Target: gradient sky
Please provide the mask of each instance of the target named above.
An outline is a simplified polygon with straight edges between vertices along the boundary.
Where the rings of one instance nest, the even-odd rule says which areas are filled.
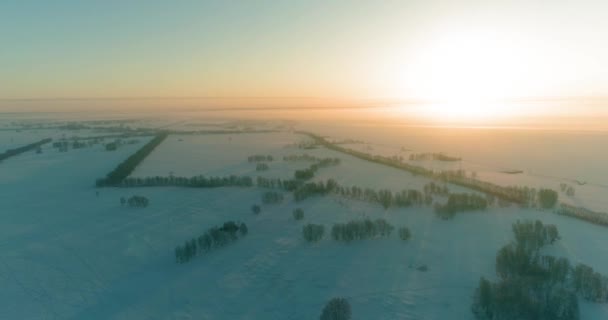
[[[488,98],[587,96],[608,96],[608,1],[232,1],[14,1],[0,1],[0,99],[56,98],[194,96],[249,97],[306,97],[430,99],[465,93],[471,95],[488,93]]]

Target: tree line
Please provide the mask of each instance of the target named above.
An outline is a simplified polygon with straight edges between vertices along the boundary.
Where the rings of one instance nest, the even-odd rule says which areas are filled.
[[[28,151],[40,148],[43,145],[52,141],[52,139],[50,138],[46,138],[36,142],[23,146],[17,148],[11,149],[6,150],[4,153],[0,153],[0,161],[1,161]]]
[[[299,131],[298,133],[306,135],[313,139],[315,143],[332,150],[350,155],[360,159],[388,166],[407,171],[415,175],[419,175],[438,180],[451,183],[488,194],[503,200],[526,206],[536,205],[537,203],[531,199],[532,192],[528,192],[531,188],[523,187],[506,187],[484,181],[479,180],[473,177],[467,176],[463,170],[451,170],[438,172],[419,166],[404,162],[402,158],[396,157],[388,157],[377,155],[373,155],[363,152],[346,148],[330,142],[323,137],[307,132]],[[552,201],[542,202],[544,204],[550,205]]]
[[[439,161],[452,162],[460,161],[461,159],[462,158],[449,156],[442,153],[420,153],[416,154],[410,154],[409,159],[411,161],[435,160]]]
[[[148,198],[144,196],[134,195],[127,199],[123,197],[121,197],[120,202],[122,206],[127,205],[130,207],[140,207],[144,208],[148,206],[149,204],[149,200]]]
[[[453,193],[449,195],[448,200],[446,204],[436,204],[435,208],[435,212],[440,218],[445,219],[450,219],[454,217],[456,213],[467,211],[484,210],[488,207],[488,202],[486,198],[476,194],[472,193]]]
[[[326,195],[332,193],[343,197],[367,202],[380,204],[386,209],[390,207],[407,207],[415,205],[430,205],[433,200],[431,194],[422,192],[414,189],[406,189],[396,192],[387,189],[375,190],[371,188],[364,188],[356,186],[347,187],[339,185],[334,179],[329,179],[324,182],[322,181],[304,183],[293,191],[295,201],[301,201],[313,196],[322,195]]]
[[[346,223],[337,223],[332,226],[331,233],[332,239],[338,241],[349,242],[355,240],[360,240],[379,237],[389,237],[394,229],[394,226],[389,223],[384,219],[378,219],[374,220],[366,219],[364,220],[353,220]]]
[[[604,226],[608,226],[608,213],[598,212],[592,211],[585,208],[572,206],[567,204],[561,203],[560,208],[555,211],[556,214],[563,215],[579,219],[584,220],[591,223]]]
[[[321,162],[327,159],[333,159],[331,158],[322,158],[316,157],[305,153],[301,155],[291,155],[283,156],[283,161],[290,162],[297,162],[301,161],[314,162]],[[339,163],[340,160],[337,158],[332,158]]]
[[[167,138],[168,134],[166,133],[160,133],[153,138],[153,139],[143,146],[132,155],[120,164],[104,178],[98,179],[96,183],[97,187],[110,186],[114,186],[119,184],[132,173],[135,168],[161,143]]]
[[[272,162],[274,159],[272,155],[250,155],[252,156],[248,156],[247,160],[251,163],[260,162]]]
[[[204,254],[210,251],[227,245],[248,234],[248,229],[245,223],[229,221],[220,226],[212,227],[198,237],[193,237],[192,239],[185,241],[183,245],[177,245],[174,251],[176,262],[180,264],[188,262],[195,256]]]
[[[294,177],[297,180],[309,180],[313,178],[315,174],[318,169],[330,166],[337,165],[341,162],[339,158],[325,158],[320,160],[316,163],[312,164],[309,168],[299,170],[295,170]]]
[[[151,177],[131,177],[123,179],[120,183],[113,185],[119,187],[147,187],[170,186],[174,186],[196,188],[211,188],[231,186],[244,187],[252,187],[254,183],[252,178],[247,176],[238,176],[232,175],[224,177],[208,177],[201,175],[197,176],[191,177],[177,177],[173,176],[163,177],[159,176]]]

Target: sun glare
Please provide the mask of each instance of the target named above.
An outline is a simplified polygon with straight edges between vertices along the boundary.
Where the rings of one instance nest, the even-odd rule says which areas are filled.
[[[499,38],[494,34],[479,32],[461,32],[445,34],[436,38],[420,51],[413,68],[408,72],[416,77],[412,89],[417,96],[430,103],[421,110],[424,116],[429,116],[437,119],[460,120],[474,120],[501,117],[511,115],[515,110],[499,101],[503,99],[517,96],[520,91],[518,80],[523,74],[520,59],[523,47],[507,37]]]

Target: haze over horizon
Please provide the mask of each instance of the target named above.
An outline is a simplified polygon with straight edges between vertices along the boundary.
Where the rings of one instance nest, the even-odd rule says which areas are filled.
[[[333,2],[314,1],[281,3],[270,1],[228,3],[219,1],[166,3],[159,1],[146,2],[146,6],[115,1],[97,3],[70,1],[52,2],[25,1],[0,4],[0,32],[5,50],[0,53],[0,111],[36,111],[141,108],[175,110],[195,108],[247,107],[388,107],[401,109],[404,117],[432,118],[442,114],[441,121],[482,123],[515,118],[548,116],[594,118],[607,116],[608,66],[603,57],[608,56],[608,40],[600,34],[608,25],[603,13],[608,11],[608,3],[601,1],[565,1],[548,5],[544,2],[461,1],[447,4],[439,1]],[[544,101],[531,108],[520,101]],[[411,102],[425,102],[414,107]]]

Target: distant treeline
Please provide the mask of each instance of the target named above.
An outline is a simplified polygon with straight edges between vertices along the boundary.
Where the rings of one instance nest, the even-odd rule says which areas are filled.
[[[270,162],[274,160],[272,155],[250,155],[252,156],[248,156],[248,162],[252,163],[259,162],[266,162],[266,161]]]
[[[52,141],[52,139],[50,138],[46,138],[34,143],[29,144],[24,146],[13,149],[10,149],[0,154],[0,161],[4,160],[28,151],[36,149],[43,145]]]
[[[337,165],[341,162],[339,158],[324,158],[326,159],[321,159],[316,163],[312,164],[309,168],[300,170],[296,170],[294,174],[294,178],[298,180],[308,180],[313,178],[315,174],[318,169],[330,166]]]
[[[315,162],[320,162],[326,159],[332,159],[330,158],[321,158],[309,155],[305,153],[306,154],[298,155],[291,155],[283,156],[283,161],[290,162],[302,161]]]
[[[187,241],[182,245],[177,246],[175,249],[175,257],[177,263],[185,263],[189,261],[195,256],[204,254],[214,249],[222,247],[235,241],[240,237],[244,236],[248,233],[248,229],[245,224],[240,222],[229,221],[218,227],[213,227],[209,229],[204,233],[197,237]]]
[[[587,208],[577,207],[562,203],[559,208],[554,212],[557,214],[563,215],[579,219],[584,220],[591,223],[604,226],[608,226],[608,214],[603,212],[597,212],[586,209]]]
[[[449,156],[442,153],[419,153],[415,154],[411,154],[408,159],[412,161],[431,160],[435,160],[440,161],[451,162],[460,161],[461,159],[462,158]]]
[[[256,183],[258,187],[282,189],[288,191],[293,192],[295,202],[304,200],[311,197],[333,194],[347,198],[368,202],[375,203],[382,205],[385,209],[391,207],[408,207],[414,205],[431,205],[433,201],[431,187],[427,187],[425,192],[413,189],[407,189],[396,192],[387,189],[377,190],[355,186],[348,187],[339,185],[334,179],[329,179],[325,181],[307,182],[296,180],[273,178],[257,177]]]
[[[344,153],[358,158],[364,160],[384,165],[407,171],[415,175],[420,175],[425,177],[455,184],[471,189],[489,194],[503,200],[519,204],[523,206],[532,206],[537,205],[535,189],[524,187],[504,187],[488,182],[478,180],[467,176],[463,170],[436,172],[430,169],[420,166],[413,165],[405,162],[399,157],[388,157],[377,155],[373,155],[363,152],[346,148],[330,142],[323,137],[307,132],[297,132],[306,135],[313,139],[315,143],[323,146],[331,150]]]
[[[542,255],[540,251],[545,245],[552,243],[560,238],[556,225],[544,225],[540,220],[534,221],[516,222],[512,227],[515,237],[515,242],[507,245],[498,251],[496,258],[496,273],[499,279],[495,284],[482,277],[475,293],[472,309],[476,318],[481,320],[504,319],[512,319],[533,320],[540,319],[579,320],[579,310],[577,294],[588,301],[608,303],[608,278],[596,272],[590,266],[579,264],[573,267],[568,259]]]
[[[390,237],[395,227],[384,219],[378,219],[374,220],[368,219],[362,220],[353,220],[346,223],[335,223],[331,229],[331,238],[336,241],[347,242],[376,238],[385,238]],[[318,224],[306,224],[302,230],[303,238],[309,242],[317,242],[323,238],[325,231],[325,226]],[[403,227],[398,230],[399,238],[405,241],[411,239],[411,233],[408,227]]]
[[[113,185],[119,187],[148,187],[171,186],[198,188],[211,188],[231,186],[245,187],[249,187],[253,186],[253,178],[246,176],[237,176],[233,175],[225,177],[207,177],[200,175],[201,176],[187,177],[177,177],[173,176],[165,177],[158,176],[152,177],[132,177],[123,179],[120,183]]]
[[[325,182],[321,181],[317,182],[309,182],[302,185],[294,191],[294,200],[301,201],[315,195],[325,195],[331,193],[348,198],[368,202],[381,204],[385,209],[391,207],[408,207],[414,205],[421,205],[425,204],[430,205],[433,200],[431,194],[426,194],[418,190],[413,189],[396,192],[387,189],[377,190],[369,188],[362,188],[357,186],[347,187],[339,185],[334,179],[329,179]]]
[[[114,186],[119,184],[132,173],[135,168],[161,143],[167,138],[168,134],[166,133],[161,133],[157,135],[150,141],[128,158],[120,164],[104,178],[98,179],[96,183],[97,187],[110,186]]]

